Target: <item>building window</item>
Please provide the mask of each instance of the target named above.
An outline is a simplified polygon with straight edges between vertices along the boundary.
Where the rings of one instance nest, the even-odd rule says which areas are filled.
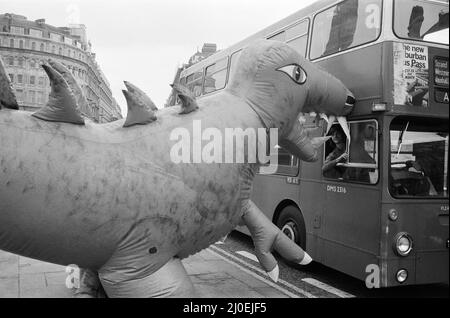
[[[24,100],[24,91],[21,89],[16,89],[16,96],[18,101],[20,102]]]
[[[31,36],[38,37],[42,37],[42,31],[33,29],[30,29],[29,31]]]
[[[31,47],[32,50],[36,50],[36,43],[34,42],[32,42]]]
[[[17,77],[17,81],[19,84],[23,84],[23,75],[22,74],[18,74]]]
[[[68,53],[69,58],[71,54],[71,50],[69,48]]]
[[[55,54],[56,50],[56,48],[53,44],[52,48],[51,53]]]
[[[15,44],[14,39],[10,39],[10,47],[13,48],[15,47]]]
[[[61,36],[58,34],[50,33],[50,39],[54,41],[59,42],[61,41]]]
[[[44,102],[44,93],[40,91],[37,94],[37,102],[40,104],[44,104],[45,100]]]
[[[35,76],[31,75],[33,76],[30,76],[30,85],[35,85]]]
[[[20,27],[11,26],[10,28],[10,32],[13,33],[18,34],[22,34],[23,36],[24,32],[24,28]]]
[[[30,62],[30,66],[31,68],[35,68],[36,66],[36,61],[35,60],[31,60]]]
[[[19,67],[23,67],[24,66],[24,62],[23,58],[19,58],[18,61],[18,65]]]
[[[9,57],[8,60],[8,65],[10,66],[14,66],[14,57]]]
[[[25,41],[21,40],[19,42],[19,48],[22,49],[24,48],[24,42]]]
[[[59,55],[62,55],[62,48],[59,48]]]
[[[38,82],[38,86],[43,87],[45,86],[45,78],[43,77],[39,77]]]
[[[35,102],[36,104],[36,93],[35,91],[31,91],[30,89],[29,94],[29,101],[34,104]]]

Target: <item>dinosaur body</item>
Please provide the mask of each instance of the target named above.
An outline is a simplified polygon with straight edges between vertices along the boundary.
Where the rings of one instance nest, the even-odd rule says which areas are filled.
[[[184,258],[207,247],[228,233],[241,223],[245,223],[252,233],[261,265],[269,272],[278,270],[270,253],[271,249],[282,250],[282,255],[300,262],[305,258],[305,253],[265,220],[262,214],[250,200],[251,184],[257,164],[246,161],[242,163],[174,163],[169,154],[176,141],[170,136],[175,129],[184,128],[194,137],[193,120],[200,120],[203,128],[215,128],[222,132],[227,128],[257,129],[279,128],[281,139],[293,153],[309,161],[312,157],[313,145],[296,120],[302,110],[315,111],[337,116],[347,113],[345,106],[348,91],[338,80],[327,77],[328,92],[317,92],[313,85],[294,81],[286,74],[272,66],[285,66],[297,62],[312,79],[316,69],[286,45],[275,42],[263,41],[243,52],[239,70],[227,90],[192,104],[180,113],[174,108],[161,110],[143,119],[142,126],[133,118],[132,127],[124,128],[124,120],[100,125],[87,121],[83,124],[77,119],[71,123],[54,122],[59,110],[44,110],[35,117],[31,113],[7,109],[0,109],[0,249],[41,260],[63,265],[74,264],[83,267],[98,270],[102,281],[110,285],[111,294],[121,296],[125,293],[115,293],[114,288],[131,289],[162,270],[176,277],[186,275],[171,269],[173,258]],[[265,77],[276,81],[276,85],[267,85],[259,95],[253,83],[266,81]],[[66,106],[71,97],[57,98],[58,86],[53,87],[53,106],[61,102]],[[159,291],[165,283],[163,276],[154,286],[148,282],[152,293]],[[341,95],[333,102],[331,83]],[[141,99],[135,99],[140,112],[145,108]],[[260,233],[270,227],[269,241]],[[284,79],[293,88],[281,86]],[[234,153],[245,152],[242,148],[234,149]],[[61,81],[64,87],[69,81]],[[40,118],[51,118],[48,122]]]

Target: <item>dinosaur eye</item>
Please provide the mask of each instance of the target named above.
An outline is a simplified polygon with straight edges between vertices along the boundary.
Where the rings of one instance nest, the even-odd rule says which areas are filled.
[[[297,64],[293,64],[278,69],[278,71],[284,72],[285,73],[291,77],[295,82],[299,84],[303,84],[306,82],[307,76],[306,72],[298,65]]]

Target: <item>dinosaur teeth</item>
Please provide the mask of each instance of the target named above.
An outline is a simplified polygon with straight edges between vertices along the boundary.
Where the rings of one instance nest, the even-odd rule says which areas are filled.
[[[319,117],[324,120],[328,123],[329,123],[329,120],[327,115],[323,113],[321,113],[320,112]]]
[[[338,116],[337,119],[343,130],[347,138],[347,139],[349,143],[351,139],[350,132],[346,117],[342,116]]]
[[[331,128],[336,120],[336,117],[334,115],[330,115],[328,119],[327,129],[326,130],[325,134],[326,136],[329,132]]]
[[[301,113],[301,116],[299,116],[298,120],[301,124],[305,124],[306,122],[306,118],[303,113],[302,115]]]

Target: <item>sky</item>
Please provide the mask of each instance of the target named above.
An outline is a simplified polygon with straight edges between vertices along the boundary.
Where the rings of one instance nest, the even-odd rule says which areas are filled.
[[[47,24],[55,26],[66,26],[71,23],[80,23],[86,25],[88,37],[97,56],[97,61],[109,81],[114,96],[122,109],[122,113],[126,115],[126,102],[122,93],[123,81],[127,80],[144,90],[159,108],[163,107],[171,89],[169,85],[173,80],[177,67],[185,62],[206,43],[216,43],[219,49],[224,49],[274,23],[315,1],[312,0],[194,0],[77,0],[0,0],[0,13],[13,13],[26,16],[30,20],[45,18]]]

